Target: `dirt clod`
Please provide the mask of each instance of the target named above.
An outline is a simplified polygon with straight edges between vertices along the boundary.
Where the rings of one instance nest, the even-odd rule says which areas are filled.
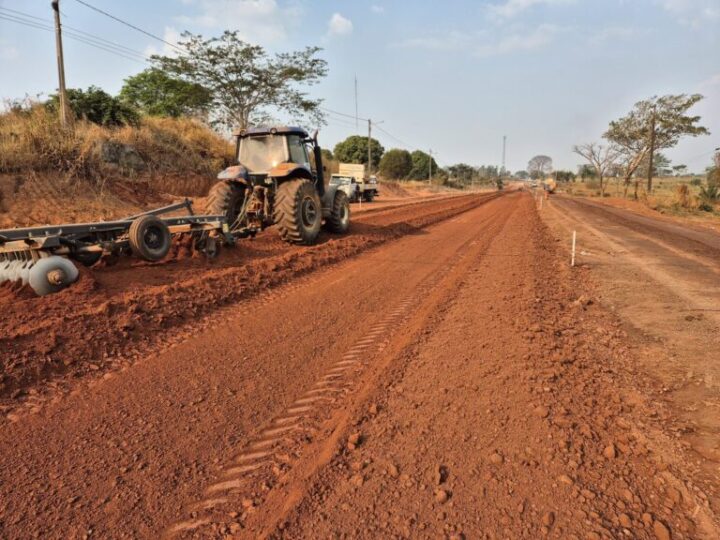
[[[652,526],[654,534],[657,540],[671,540],[671,535],[670,531],[666,525],[660,521],[655,520]]]

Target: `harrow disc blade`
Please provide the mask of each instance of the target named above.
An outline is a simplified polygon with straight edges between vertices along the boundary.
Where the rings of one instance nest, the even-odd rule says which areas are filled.
[[[40,296],[57,292],[70,285],[76,281],[79,276],[79,272],[72,262],[62,257],[56,256],[51,256],[42,259],[35,263],[29,271],[28,281],[32,289]]]
[[[0,262],[0,284],[7,281],[13,282],[20,281],[24,284],[28,283],[29,272],[32,265],[32,261],[16,260],[12,260],[10,261],[4,261]]]

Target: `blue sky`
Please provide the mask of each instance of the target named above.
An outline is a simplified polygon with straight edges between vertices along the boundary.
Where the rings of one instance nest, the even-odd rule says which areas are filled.
[[[183,29],[211,37],[227,28],[239,30],[247,40],[278,52],[319,44],[329,65],[329,77],[311,91],[325,100],[326,108],[354,114],[354,76],[359,80],[359,115],[383,122],[377,135],[385,147],[404,146],[433,150],[441,165],[463,162],[479,165],[501,163],[502,135],[507,135],[507,166],[512,170],[522,169],[533,155],[543,153],[553,157],[556,168],[574,168],[582,161],[570,151],[573,144],[599,140],[609,121],[626,113],[636,101],[656,94],[701,92],[707,98],[694,109],[713,135],[685,141],[667,153],[674,163],[686,163],[691,170],[702,171],[710,162],[712,150],[720,145],[720,0],[452,0],[438,1],[412,0],[124,0],[86,0],[96,6],[172,42]],[[57,87],[53,33],[24,26],[0,18],[0,98],[51,93]],[[113,93],[118,91],[124,78],[143,69],[143,63],[113,55],[67,38],[65,46],[68,87],[100,86]],[[74,0],[60,0],[66,26],[97,35],[144,54],[164,51],[167,46],[93,11]],[[14,9],[50,21],[50,0],[0,0],[0,15],[12,15]],[[355,131],[355,121],[333,114],[321,132],[321,140],[328,148]]]

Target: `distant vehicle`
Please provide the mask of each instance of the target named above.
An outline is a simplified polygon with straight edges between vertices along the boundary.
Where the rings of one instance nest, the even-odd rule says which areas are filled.
[[[330,185],[338,186],[338,189],[344,192],[347,196],[350,202],[357,202],[361,200],[370,202],[379,195],[377,180],[376,176],[365,177],[365,166],[361,164],[352,164],[340,163],[338,173],[331,176]]]
[[[546,178],[542,183],[542,188],[549,194],[550,194],[554,193],[557,187],[556,181],[552,178]]]
[[[531,188],[537,188],[538,186],[538,184],[536,180],[530,180],[529,183]]]

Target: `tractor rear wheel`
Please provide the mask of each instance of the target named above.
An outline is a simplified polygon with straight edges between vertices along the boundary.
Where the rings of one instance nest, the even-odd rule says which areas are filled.
[[[344,234],[349,230],[350,222],[350,209],[347,196],[344,192],[337,191],[334,198],[331,212],[326,221],[326,228],[332,232],[339,234]]]
[[[229,182],[221,181],[212,186],[208,195],[206,203],[206,213],[210,215],[219,215],[224,216],[231,230],[237,229],[240,224],[238,222],[241,217],[245,201],[245,188],[233,182]]]
[[[291,243],[309,245],[314,244],[320,231],[322,219],[322,210],[320,198],[314,186],[310,181],[303,179],[295,179],[283,182],[278,186],[275,198],[273,217],[282,239]]]

